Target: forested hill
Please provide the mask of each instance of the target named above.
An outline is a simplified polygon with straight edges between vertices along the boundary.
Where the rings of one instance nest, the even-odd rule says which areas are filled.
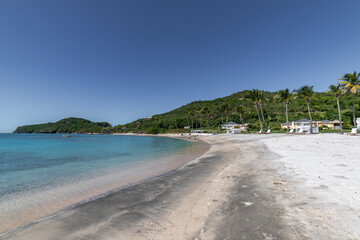
[[[185,132],[189,130],[183,128],[187,126],[194,129],[215,130],[220,129],[221,124],[231,120],[240,123],[249,123],[250,130],[259,130],[259,123],[257,113],[252,100],[248,98],[250,91],[245,90],[226,97],[205,101],[196,101],[180,107],[169,112],[155,115],[150,118],[139,119],[130,123],[117,125],[113,127],[108,122],[93,122],[79,118],[69,118],[63,119],[55,123],[51,123],[23,126],[16,129],[15,133],[117,133],[121,132],[150,133],[179,132]],[[314,121],[321,120],[333,120],[338,119],[337,105],[335,96],[329,92],[314,92],[311,97],[310,106],[312,117]],[[280,130],[280,124],[286,122],[285,111],[285,104],[277,98],[278,92],[263,92],[262,106],[266,125],[266,127],[275,130]],[[309,117],[305,100],[292,93],[288,110],[289,112],[289,121],[295,121],[300,119]],[[350,95],[346,97],[342,96],[340,102],[344,124],[344,128],[351,128],[352,110],[352,99]],[[360,117],[360,98],[356,95],[355,102],[356,115]]]
[[[166,113],[152,116],[150,119],[139,119],[128,124],[118,125],[113,128],[113,132],[128,132],[153,133],[186,131],[183,127],[188,126],[199,129],[219,129],[220,126],[227,121],[234,121],[240,123],[250,123],[250,128],[253,130],[259,129],[259,123],[254,103],[248,96],[250,91],[246,90],[225,97],[207,101],[196,101]],[[338,119],[337,105],[335,96],[329,92],[314,92],[311,97],[310,106],[313,120],[333,120]],[[286,122],[285,111],[285,104],[277,98],[277,92],[263,92],[263,109],[265,121],[268,127],[274,130],[280,129],[280,124]],[[294,94],[291,95],[289,107],[289,121],[295,121],[302,118],[309,118],[305,101]],[[352,110],[352,99],[349,95],[348,97],[340,97],[340,104],[345,128],[351,128]],[[360,98],[356,97],[355,109],[357,110],[357,116],[360,116],[359,107],[359,102]]]
[[[111,124],[104,122],[92,122],[88,120],[80,118],[76,118],[70,117],[72,118],[66,118],[54,123],[50,123],[40,124],[21,126],[16,129],[13,133],[102,133],[107,132],[112,128]]]

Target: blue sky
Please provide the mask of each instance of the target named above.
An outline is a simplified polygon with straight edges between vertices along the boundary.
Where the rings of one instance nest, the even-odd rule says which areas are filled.
[[[0,0],[0,132],[11,132],[19,125],[56,121],[65,117],[81,117],[96,121],[107,121],[114,125],[168,111],[195,100],[206,100],[225,96],[241,90],[256,88],[271,91],[287,88],[294,89],[306,84],[315,85],[315,91],[324,91],[346,72],[360,71],[360,38],[359,1],[297,1],[293,0],[201,1],[138,0],[118,1],[64,0],[60,1],[10,0]]]

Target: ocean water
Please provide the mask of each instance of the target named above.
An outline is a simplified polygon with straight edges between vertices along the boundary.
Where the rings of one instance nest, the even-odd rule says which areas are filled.
[[[79,202],[107,192],[113,189],[164,173],[183,164],[179,159],[185,152],[195,148],[196,143],[172,138],[96,135],[72,135],[72,137],[63,137],[59,134],[0,134],[0,234],[11,229],[47,216]]]

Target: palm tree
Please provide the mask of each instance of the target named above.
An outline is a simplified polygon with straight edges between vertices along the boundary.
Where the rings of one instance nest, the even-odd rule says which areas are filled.
[[[259,92],[261,92],[257,89],[252,89],[254,90],[250,91],[247,97],[248,98],[250,99],[254,102],[254,106],[256,110],[258,116],[260,127],[260,132],[263,133],[263,127],[259,113],[259,109],[258,111],[259,106],[260,96]]]
[[[311,135],[313,133],[312,124],[312,119],[310,109],[309,103],[311,99],[311,95],[313,94],[313,86],[306,85],[297,90],[297,92],[298,96],[304,99],[305,99],[308,110],[308,112],[310,120],[310,131]]]
[[[224,105],[223,104],[219,106],[218,109],[219,112],[221,116],[221,120],[222,126],[224,124],[223,121],[223,114],[225,110],[224,109]]]
[[[226,115],[226,122],[228,122],[228,118],[229,106],[227,103],[223,103],[221,106],[222,113],[223,111]]]
[[[265,129],[267,128],[266,124],[267,125],[265,121],[262,107],[262,101],[264,98],[264,93],[263,91],[259,91],[258,89],[259,103],[260,111],[262,116],[263,122]]]
[[[201,110],[201,113],[207,117],[207,127],[209,127],[210,112],[210,110],[208,106],[204,106]]]
[[[198,112],[199,114],[198,107],[196,106],[194,106],[192,110],[193,112],[193,116],[195,119],[195,129],[199,128],[198,127]],[[193,127],[194,129],[194,126]]]
[[[290,92],[288,88],[287,88],[283,90],[279,90],[278,94],[275,97],[280,99],[280,101],[284,102],[285,106],[285,110],[287,126],[287,132],[289,131],[289,127],[288,112],[288,106],[290,102],[290,98],[292,94],[292,92]]]
[[[344,89],[345,93],[345,95],[347,95],[351,93],[353,97],[352,99],[353,111],[353,120],[354,128],[356,125],[355,106],[355,96],[360,90],[360,73],[356,73],[356,71],[353,72],[355,73],[346,73],[343,77],[339,79],[340,81],[337,83],[341,86],[340,87]]]
[[[240,122],[243,123],[243,113],[244,111],[242,106],[238,105],[239,106],[236,106],[235,110],[239,115]]]
[[[335,95],[337,102],[338,111],[340,124],[340,128],[341,134],[343,134],[343,130],[341,117],[341,113],[339,101],[339,97],[342,93],[343,91],[340,86],[341,85],[330,85],[329,88],[331,92]]]
[[[199,127],[197,126],[197,122],[200,124],[199,125],[200,129],[202,126],[202,120],[201,107],[199,106],[198,108],[197,106],[195,112],[197,121],[196,121],[196,126],[195,128]]]
[[[189,115],[191,115],[191,111],[188,111],[186,116],[187,120],[187,125],[190,129],[189,119]]]
[[[193,115],[191,115],[191,124],[192,122],[191,128],[194,129],[194,126]]]

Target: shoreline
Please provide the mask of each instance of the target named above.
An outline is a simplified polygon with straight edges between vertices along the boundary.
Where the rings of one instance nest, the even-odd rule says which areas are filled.
[[[226,220],[228,215],[241,215],[247,212],[253,203],[237,199],[228,201],[236,193],[251,195],[256,188],[256,184],[251,187],[243,188],[243,183],[254,182],[253,176],[246,175],[248,161],[238,151],[238,144],[234,147],[231,140],[225,139],[230,135],[216,136],[197,136],[211,145],[211,149],[198,158],[187,163],[175,171],[165,175],[122,190],[99,199],[81,205],[61,215],[30,227],[3,239],[26,239],[30,236],[40,239],[75,239],[80,238],[103,239],[112,239],[120,237],[126,239],[216,239],[220,232],[228,232],[227,227],[231,226],[230,233],[240,228],[231,224],[220,226]],[[256,220],[252,225],[264,219],[263,212],[270,213],[266,218],[268,222],[278,222],[278,217],[267,203],[269,199],[266,190],[257,206],[261,207],[261,214],[255,216]],[[238,212],[232,208],[219,210],[222,206],[232,206],[235,200],[235,205],[245,206]],[[272,228],[265,231],[275,236],[279,236]],[[243,143],[254,144],[245,137]],[[239,185],[239,180],[242,185],[236,191],[232,189]],[[258,232],[249,234],[254,237]],[[260,137],[254,134],[255,139]],[[244,179],[240,179],[243,174]]]
[[[359,239],[360,231],[356,228],[360,222],[358,214],[360,207],[360,178],[357,174],[360,169],[360,164],[351,149],[357,145],[357,137],[334,134],[300,135],[273,134],[265,135],[227,135],[203,135],[195,137],[210,144],[211,148],[201,156],[185,164],[173,172],[157,177],[78,206],[58,216],[0,238],[8,240],[13,239],[21,240],[31,238],[41,240],[99,239],[103,240],[118,239],[154,239],[158,240],[205,239],[265,239],[269,240],[306,239],[318,240],[337,239]]]
[[[122,190],[150,180],[159,177],[166,175],[176,170],[183,165],[201,155],[208,150],[210,146],[204,142],[198,141],[199,143],[193,146],[186,147],[186,148],[162,157],[161,158],[150,160],[160,169],[155,169],[155,167],[150,167],[151,163],[144,164],[150,166],[149,168],[150,172],[138,172],[139,174],[124,180],[115,178],[108,184],[100,187],[90,187],[89,193],[83,194],[79,192],[80,196],[71,196],[72,200],[67,203],[60,203],[61,205],[54,210],[49,212],[41,213],[35,216],[30,216],[34,214],[34,209],[26,209],[27,213],[24,215],[29,215],[28,220],[15,221],[9,216],[7,217],[6,212],[1,213],[5,219],[12,219],[13,223],[7,223],[4,225],[6,230],[0,233],[0,238],[5,237],[13,233],[29,227],[33,225],[61,215],[79,206],[106,196]],[[98,176],[95,180],[89,179],[88,185],[95,181],[98,178],[104,176]],[[40,207],[46,209],[50,208],[45,205]],[[14,224],[15,227],[5,227],[10,225],[8,224]],[[51,204],[56,206],[56,202],[50,203]],[[81,184],[86,184],[86,182],[81,182]],[[184,140],[188,139],[178,138]],[[145,166],[141,167],[145,169]],[[57,200],[58,203],[61,200]],[[42,194],[46,194],[46,192]]]

